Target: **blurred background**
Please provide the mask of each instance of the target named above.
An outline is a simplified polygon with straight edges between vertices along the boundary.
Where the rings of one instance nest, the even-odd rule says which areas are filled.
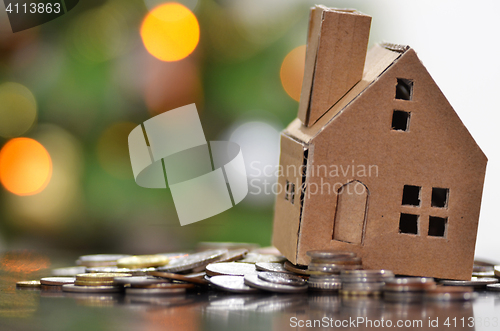
[[[0,251],[19,249],[47,253],[64,251],[68,254],[117,252],[141,254],[188,249],[200,241],[233,241],[256,242],[264,246],[270,245],[274,198],[272,186],[276,179],[273,173],[279,154],[279,132],[296,117],[304,64],[309,8],[316,2],[305,0],[180,0],[176,3],[157,0],[84,0],[61,18],[28,30],[12,34],[4,5],[0,3],[0,145],[2,156],[0,167]],[[498,261],[497,191],[500,184],[500,153],[498,149],[497,78],[500,74],[498,35],[500,29],[496,13],[500,11],[500,3],[493,1],[396,1],[325,1],[326,6],[355,8],[373,17],[369,47],[380,41],[407,44],[413,47],[489,159],[477,245],[476,256]],[[134,181],[128,153],[127,136],[133,128],[153,116],[188,103],[196,103],[207,140],[233,140],[242,147],[250,183],[250,194],[237,207],[205,220],[181,228],[169,190],[140,188]],[[161,9],[188,17],[177,30],[166,30],[144,22],[153,19],[152,12],[161,15]],[[156,47],[155,38],[173,38],[174,50],[167,50]],[[199,26],[199,40],[193,32]]]

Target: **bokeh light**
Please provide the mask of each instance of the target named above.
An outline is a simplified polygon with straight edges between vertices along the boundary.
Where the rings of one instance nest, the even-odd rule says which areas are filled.
[[[21,251],[11,251],[6,253],[0,257],[0,268],[9,272],[22,273],[30,273],[38,271],[44,269],[48,268],[51,264],[50,260],[47,256],[28,250],[23,250]]]
[[[178,3],[173,2],[161,5],[157,7],[146,16],[141,27],[141,35],[144,45],[150,54],[163,61],[177,61],[186,57],[194,51],[199,41],[199,36],[200,32],[197,18],[188,8]]]
[[[0,85],[0,136],[7,137],[15,137],[23,134],[31,128],[36,119],[37,113],[37,106],[35,98],[29,89],[22,85],[17,83],[8,82]]]
[[[116,0],[111,0],[100,6],[87,11],[73,19],[67,30],[67,37],[66,41],[69,49],[74,57],[83,62],[97,63],[113,59],[127,51],[130,44],[129,23],[128,13],[136,8],[127,8],[128,2]]]
[[[114,177],[121,179],[130,179],[133,177],[128,148],[128,135],[137,125],[136,123],[128,122],[121,122],[109,126],[100,136],[97,146],[97,154],[100,165],[106,172]]]
[[[32,195],[41,192],[47,185],[50,180],[52,173],[52,164],[50,156],[46,149],[40,143],[33,139],[29,138],[16,138],[11,140],[4,146],[0,152],[0,181],[7,190],[17,195]]]
[[[305,61],[306,45],[301,46],[297,47],[288,53],[284,59],[280,71],[280,76],[283,87],[288,95],[295,100],[298,101],[300,100],[300,95],[301,91],[305,65]]]
[[[166,3],[171,1],[165,0],[144,0],[144,2],[146,6],[150,11],[155,9],[158,6]],[[199,2],[199,0],[179,0],[175,2],[177,2],[185,6],[191,10],[192,12],[196,9]]]
[[[277,180],[276,176],[279,157],[279,138],[281,129],[280,125],[267,119],[257,118],[243,120],[234,124],[225,135],[230,137],[229,140],[237,143],[240,145],[245,163],[249,184],[249,193],[242,203],[256,207],[267,207],[273,204],[275,196],[272,190]]]
[[[6,195],[0,208],[5,212],[6,218],[14,228],[33,233],[43,231],[47,236],[51,233],[57,233],[66,227],[62,225],[73,222],[79,223],[83,213],[83,190],[81,181],[84,162],[81,147],[77,138],[67,131],[53,124],[39,124],[33,136],[49,153],[53,169],[50,181],[42,192],[29,196],[20,196],[12,194]]]

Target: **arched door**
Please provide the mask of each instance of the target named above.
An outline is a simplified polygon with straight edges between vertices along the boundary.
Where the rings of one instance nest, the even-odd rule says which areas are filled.
[[[363,241],[368,197],[369,193],[367,187],[359,181],[355,180],[344,185],[338,190],[336,211],[334,219],[333,239],[354,244],[362,244]]]

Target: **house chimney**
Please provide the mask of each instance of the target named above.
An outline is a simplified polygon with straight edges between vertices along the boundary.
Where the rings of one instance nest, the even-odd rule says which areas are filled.
[[[317,5],[311,9],[309,24],[305,69],[301,93],[298,116],[304,125],[311,126],[336,103],[358,82],[362,79],[371,23],[371,17],[355,10],[329,8]]]

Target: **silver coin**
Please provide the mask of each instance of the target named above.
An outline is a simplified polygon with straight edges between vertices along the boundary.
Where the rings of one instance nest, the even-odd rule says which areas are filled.
[[[144,276],[133,276],[131,277],[115,277],[114,280],[114,284],[119,285],[129,285],[133,287],[137,287],[156,284],[164,283],[168,283],[171,282],[167,280],[154,277]]]
[[[338,280],[324,280],[318,277],[310,277],[308,283],[308,285],[309,289],[313,290],[328,291],[336,291],[340,289],[342,285],[342,283]]]
[[[405,277],[403,278],[394,278],[386,281],[387,286],[388,285],[419,285],[417,286],[424,285],[428,285],[430,284],[434,286],[435,282],[433,278],[423,277]]]
[[[196,268],[203,267],[221,258],[228,250],[212,250],[210,251],[205,251],[191,254],[186,257],[175,259],[170,262],[165,266],[157,267],[156,270],[161,271],[174,273],[177,272],[185,272]]]
[[[265,272],[259,272],[258,277],[262,280],[273,283],[286,285],[297,286],[302,286],[307,284],[306,280],[299,276],[292,274],[287,273]]]
[[[487,290],[492,291],[500,291],[500,284],[498,283],[494,284],[489,284],[486,286]]]
[[[356,257],[356,253],[352,252],[346,252],[330,250],[311,250],[313,251],[308,251],[306,254],[312,258],[310,259],[341,259],[339,260],[346,259],[354,258]]]
[[[291,273],[291,272],[285,269],[283,263],[261,262],[257,262],[255,265],[256,269],[260,271],[276,272],[287,273]]]
[[[259,290],[255,288],[245,285],[243,276],[230,276],[223,275],[217,276],[210,277],[209,282],[215,287],[224,291],[235,293],[250,293],[259,292]]]
[[[260,279],[257,274],[249,274],[244,276],[244,280],[245,284],[249,286],[267,291],[273,292],[292,293],[298,293],[307,291],[307,285],[299,286],[293,286],[273,283],[265,281]]]
[[[207,275],[211,276],[222,275],[243,276],[247,274],[257,273],[255,265],[246,263],[234,262],[218,262],[216,263],[208,264],[206,267],[206,271]]]
[[[499,282],[497,278],[484,278],[472,277],[471,280],[466,281],[458,280],[441,280],[439,283],[443,285],[450,286],[466,286],[481,287],[485,287],[490,284],[494,284]]]
[[[244,259],[243,259],[238,262],[246,263],[250,263],[255,264],[259,262],[276,263],[282,263],[286,261],[286,258],[283,256],[279,256],[272,254],[263,254],[259,253],[249,252]]]
[[[220,258],[217,262],[231,262],[238,261],[242,259],[247,255],[248,251],[248,249],[242,248],[241,249],[237,249],[231,250],[229,251]]]
[[[120,286],[106,286],[108,285],[102,286],[79,286],[71,284],[67,284],[62,286],[62,291],[67,292],[91,293],[110,293],[121,292],[124,288]]]
[[[330,273],[339,273],[343,270],[355,270],[362,269],[362,265],[338,265],[334,264],[314,263],[313,262],[309,264],[308,269],[310,271],[316,271]]]
[[[84,266],[76,266],[72,267],[56,268],[51,270],[51,274],[54,276],[67,277],[75,276],[78,274],[85,273],[86,271],[86,267]]]
[[[185,288],[136,288],[130,287],[132,288],[126,288],[125,291],[126,295],[135,295],[146,296],[167,295],[173,295],[184,294],[186,290]]]
[[[74,277],[45,277],[40,279],[40,284],[43,285],[48,285],[61,286],[65,284],[72,284],[74,283],[76,278]]]

